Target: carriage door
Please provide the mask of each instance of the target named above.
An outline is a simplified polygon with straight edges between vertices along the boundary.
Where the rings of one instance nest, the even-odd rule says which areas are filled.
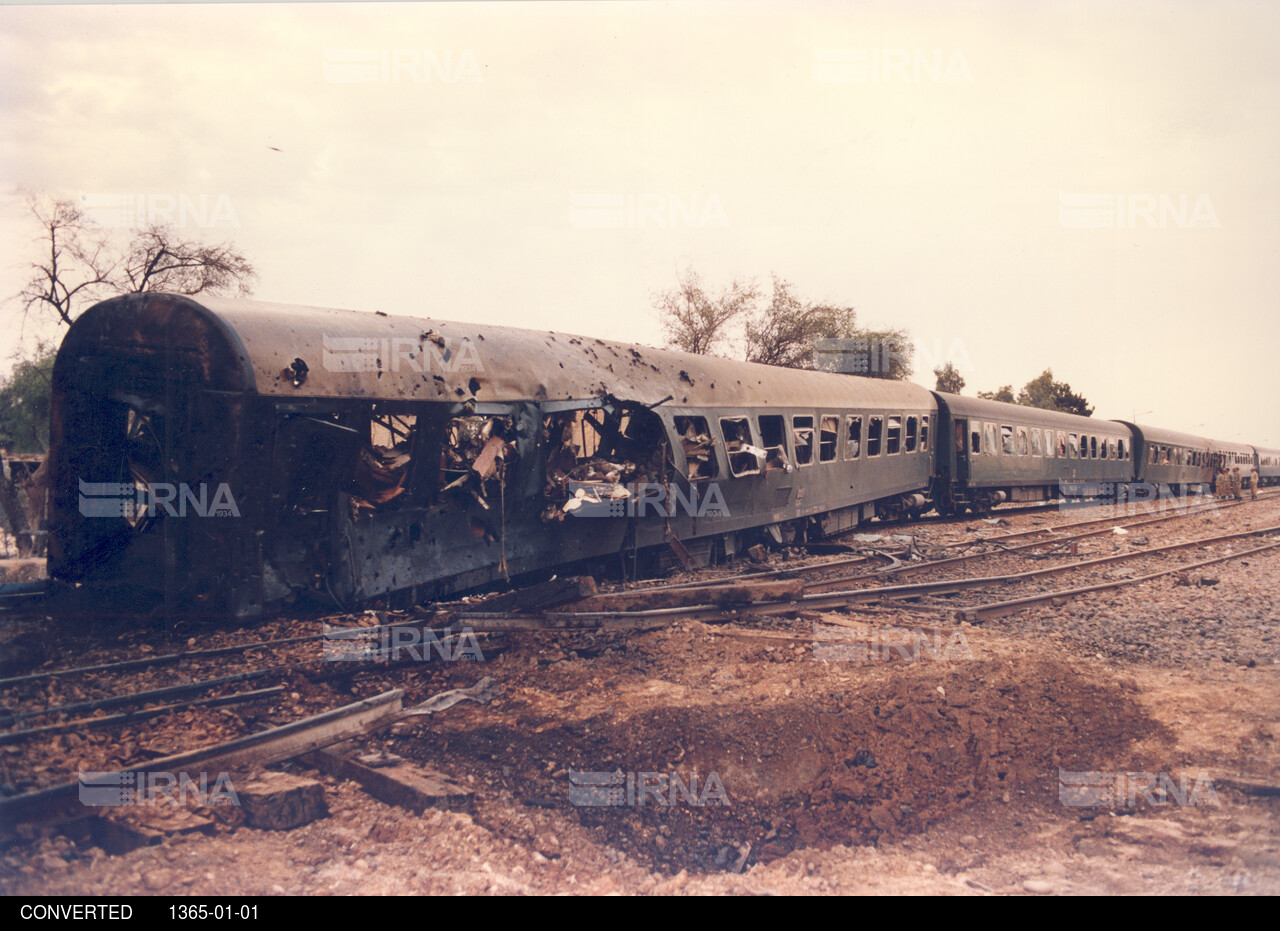
[[[969,422],[967,418],[953,420],[954,428],[953,446],[954,454],[954,480],[959,483],[967,484],[970,477],[970,465],[968,441],[969,429]]]

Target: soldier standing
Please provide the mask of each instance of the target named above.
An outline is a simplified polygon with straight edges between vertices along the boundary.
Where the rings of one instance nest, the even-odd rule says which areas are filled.
[[[1243,500],[1241,493],[1241,478],[1239,474],[1239,467],[1235,466],[1230,474],[1229,484],[1231,496],[1234,500]]]
[[[1256,467],[1251,467],[1251,472],[1249,478],[1251,497],[1252,500],[1256,500],[1258,496],[1258,488],[1260,477]]]
[[[1216,468],[1213,480],[1213,492],[1215,499],[1221,499],[1224,494],[1224,477],[1222,468]]]

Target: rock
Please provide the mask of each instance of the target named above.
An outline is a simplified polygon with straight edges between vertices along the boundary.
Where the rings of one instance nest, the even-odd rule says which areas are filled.
[[[1028,892],[1035,894],[1049,894],[1053,892],[1053,887],[1051,883],[1041,880],[1028,879],[1023,881],[1022,886]]]

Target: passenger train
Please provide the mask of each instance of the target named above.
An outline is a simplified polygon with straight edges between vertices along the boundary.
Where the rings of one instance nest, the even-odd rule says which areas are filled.
[[[1119,421],[1108,421],[929,391],[912,383],[765,366],[555,333],[371,313],[155,294],[133,294],[101,302],[74,320],[59,350],[53,373],[48,564],[51,577],[82,589],[151,600],[171,611],[245,617],[271,612],[305,599],[346,608],[384,599],[398,604],[435,599],[603,559],[626,567],[661,557],[705,565],[766,537],[779,543],[838,534],[873,519],[985,511],[1003,502],[1053,501],[1148,486],[1202,493],[1220,464],[1258,469],[1265,484],[1280,482],[1280,452]]]

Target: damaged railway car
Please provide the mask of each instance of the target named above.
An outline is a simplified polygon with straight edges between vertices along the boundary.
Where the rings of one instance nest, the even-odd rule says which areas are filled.
[[[937,405],[933,393],[908,383],[784,369],[558,334],[370,313],[137,293],[102,302],[76,318],[60,348],[53,374],[49,572],[90,591],[126,588],[177,611],[253,616],[309,596],[345,608],[383,597],[410,600],[436,598],[585,561],[639,559],[674,553],[685,562],[706,563],[769,534],[776,540],[847,529],[874,515],[918,514],[931,507]]]

